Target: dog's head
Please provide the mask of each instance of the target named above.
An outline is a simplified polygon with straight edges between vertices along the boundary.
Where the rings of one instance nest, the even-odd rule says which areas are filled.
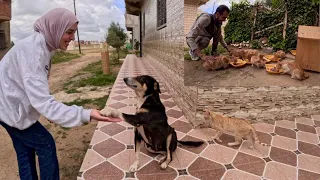
[[[124,82],[125,82],[127,86],[134,90],[136,94],[139,98],[143,98],[149,95],[154,94],[160,94],[161,92],[159,86],[159,84],[156,79],[151,76],[147,75],[139,75],[141,76],[132,77],[128,77],[124,78]]]

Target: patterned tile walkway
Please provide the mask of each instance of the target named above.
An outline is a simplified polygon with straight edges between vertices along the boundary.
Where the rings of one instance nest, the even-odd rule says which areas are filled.
[[[162,180],[192,180],[196,179],[207,180],[223,179],[238,180],[272,179],[277,180],[292,180],[296,179],[307,180],[313,180],[320,179],[320,115],[309,118],[297,118],[295,122],[286,120],[278,121],[273,125],[261,123],[255,125],[261,142],[271,144],[271,147],[259,146],[253,150],[249,149],[248,142],[244,141],[240,147],[229,148],[226,144],[234,140],[231,135],[225,134],[222,137],[223,143],[212,142],[210,137],[214,136],[215,132],[209,129],[193,129],[187,121],[178,107],[162,83],[162,79],[150,65],[146,61],[130,56],[125,61],[120,71],[117,79],[107,102],[107,106],[114,108],[127,113],[134,113],[136,104],[135,95],[129,88],[127,88],[122,80],[124,77],[145,74],[153,75],[160,83],[162,93],[160,98],[166,107],[169,120],[169,124],[175,128],[179,139],[186,140],[206,140],[205,144],[198,148],[178,147],[173,156],[174,159],[166,170],[161,170],[157,160],[162,156],[155,154],[150,154],[143,147],[140,156],[140,167],[138,172],[134,173],[128,173],[129,166],[134,162],[133,130],[132,126],[124,122],[116,123],[107,123],[99,122],[95,131],[88,150],[81,167],[78,180],[109,180],[132,179],[149,180],[153,179]]]

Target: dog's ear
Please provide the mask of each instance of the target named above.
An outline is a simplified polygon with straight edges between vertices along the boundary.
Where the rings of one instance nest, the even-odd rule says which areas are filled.
[[[160,94],[161,94],[160,87],[159,88],[159,83],[158,82],[154,82],[154,90]]]

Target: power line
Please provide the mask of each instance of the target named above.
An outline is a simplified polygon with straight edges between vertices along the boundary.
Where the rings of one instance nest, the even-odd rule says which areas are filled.
[[[78,42],[79,52],[81,54],[80,42],[79,37],[79,28],[77,31]],[[74,1],[74,10],[76,16],[76,9],[75,0]]]

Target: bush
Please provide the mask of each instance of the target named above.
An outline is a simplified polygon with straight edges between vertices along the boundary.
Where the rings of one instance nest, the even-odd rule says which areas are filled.
[[[256,40],[262,37],[269,37],[269,45],[273,47],[275,50],[279,49],[286,50],[295,49],[297,42],[297,37],[295,33],[298,31],[298,26],[301,25],[312,26],[317,25],[317,14],[319,6],[313,3],[309,0],[291,0],[287,1],[288,13],[288,25],[286,31],[286,40],[283,40],[282,36],[283,26],[279,26],[266,31],[259,34],[255,36]],[[253,22],[253,8],[246,0],[239,3],[232,3],[232,5],[228,23],[225,28],[225,39],[227,43],[234,42],[241,42],[250,40],[252,30],[251,29]],[[283,22],[284,14],[284,8],[282,0],[278,0],[277,3],[272,5],[273,11],[263,10],[259,10],[257,16],[256,25],[253,31],[258,31],[279,23]],[[258,47],[256,42],[251,42],[252,46]],[[278,10],[274,11],[274,9],[280,7]]]
[[[139,41],[135,39],[134,42],[134,48],[137,52],[138,51],[140,46],[140,42]]]
[[[258,40],[253,40],[251,44],[253,49],[261,49],[261,45],[262,46],[260,41]]]
[[[251,21],[252,17],[252,10],[250,4],[247,0],[244,0],[237,4],[237,3],[232,2],[231,12],[230,13],[228,22],[224,29],[225,33],[225,41],[228,43],[238,42],[249,41],[251,37],[251,28],[253,24],[253,21]]]

